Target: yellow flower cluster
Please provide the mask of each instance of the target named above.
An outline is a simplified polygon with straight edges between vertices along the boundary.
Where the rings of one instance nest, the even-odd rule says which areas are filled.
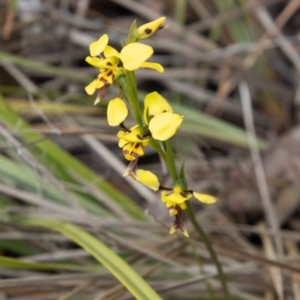
[[[108,87],[126,70],[131,71],[136,70],[139,68],[151,68],[156,70],[161,73],[164,71],[163,67],[157,63],[147,62],[146,60],[150,58],[154,51],[152,47],[141,43],[136,42],[130,43],[123,47],[120,53],[115,49],[108,45],[109,39],[108,35],[104,33],[98,40],[91,43],[89,49],[91,54],[86,58],[86,62],[99,69],[99,74],[96,79],[89,84],[85,89],[88,94],[90,95],[94,94],[95,90],[99,90],[95,103],[96,105],[104,95]],[[137,28],[137,35],[136,40],[150,37],[154,33],[161,28],[166,18],[163,17]]]
[[[150,93],[145,96],[144,103],[143,112],[140,111],[137,96],[136,94],[134,98],[127,88],[133,90],[136,84],[132,79],[132,72],[140,68],[150,68],[160,72],[165,71],[160,64],[146,61],[153,55],[154,50],[150,46],[137,42],[141,39],[149,38],[158,30],[164,27],[165,16],[136,28],[134,22],[130,31],[127,44],[123,42],[123,46],[120,52],[108,45],[109,39],[107,34],[102,35],[98,40],[90,44],[90,56],[86,57],[86,62],[99,70],[98,77],[85,87],[86,92],[91,96],[97,90],[96,104],[101,100],[110,85],[115,82],[120,89],[120,95],[109,101],[107,109],[107,118],[109,126],[120,126],[122,130],[117,133],[119,140],[119,147],[123,149],[123,154],[126,160],[131,161],[125,171],[124,176],[129,175],[136,180],[155,191],[161,190],[161,199],[165,204],[171,216],[175,216],[175,221],[169,233],[175,232],[178,228],[186,236],[188,236],[180,217],[182,211],[186,209],[186,201],[193,197],[204,203],[213,203],[217,200],[213,196],[197,193],[187,189],[184,178],[178,179],[172,188],[166,188],[161,186],[156,175],[147,170],[138,169],[138,161],[140,157],[144,155],[144,147],[148,146],[153,141],[159,145],[174,136],[183,121],[183,116],[175,113],[168,101],[157,92]],[[128,114],[128,103],[133,111],[138,124],[129,129],[125,127],[124,123]],[[126,95],[128,102],[127,105],[123,99]],[[125,84],[121,84],[125,79]]]

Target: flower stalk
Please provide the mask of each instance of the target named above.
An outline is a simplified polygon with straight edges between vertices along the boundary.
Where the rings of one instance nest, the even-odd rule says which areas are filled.
[[[142,131],[143,129],[143,123],[141,115],[137,93],[136,81],[135,79],[134,72],[130,71],[128,71],[127,73],[126,71],[126,76],[122,76],[118,79],[118,83],[119,83],[127,98],[133,111],[134,117]]]
[[[227,281],[224,273],[223,272],[222,267],[218,259],[218,257],[210,241],[205,232],[196,220],[195,215],[192,208],[190,203],[188,201],[187,206],[187,213],[188,217],[192,224],[202,241],[205,245],[215,266],[216,267],[223,292],[225,300],[229,300],[231,299],[227,284]]]

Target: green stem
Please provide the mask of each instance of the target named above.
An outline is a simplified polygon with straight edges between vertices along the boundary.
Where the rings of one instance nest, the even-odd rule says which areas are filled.
[[[212,245],[207,236],[202,228],[198,223],[196,219],[192,208],[189,202],[189,201],[186,202],[187,206],[187,214],[193,226],[204,243],[206,247],[210,254],[212,260],[217,269],[218,274],[219,278],[225,298],[226,300],[230,300],[231,299],[227,284],[227,281],[222,269],[222,267],[218,259],[218,257],[215,251],[214,250]]]
[[[164,161],[166,161],[166,155],[161,148],[158,142],[152,138],[150,140],[150,144],[153,149],[159,154]]]
[[[173,151],[169,140],[163,142],[164,145],[166,150],[166,157],[165,161],[170,174],[174,183],[175,184],[178,179],[177,171],[175,163],[175,156]]]
[[[117,79],[122,88],[129,102],[131,107],[132,107],[135,118],[142,131],[144,127],[142,118],[138,99],[135,75],[133,71],[127,71],[126,74],[128,76],[121,76]]]

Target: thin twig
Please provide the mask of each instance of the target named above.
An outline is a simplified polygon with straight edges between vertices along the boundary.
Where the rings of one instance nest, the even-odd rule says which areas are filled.
[[[253,163],[259,192],[261,197],[263,207],[267,222],[270,227],[274,233],[274,238],[276,245],[277,251],[281,254],[283,254],[283,245],[282,240],[279,234],[279,223],[277,213],[271,200],[268,188],[265,174],[263,166],[261,157],[258,149],[255,128],[253,120],[253,113],[252,109],[250,92],[248,86],[244,81],[239,84],[239,90],[241,99],[241,103],[244,117],[244,121],[247,132],[247,136],[249,145],[249,149]]]

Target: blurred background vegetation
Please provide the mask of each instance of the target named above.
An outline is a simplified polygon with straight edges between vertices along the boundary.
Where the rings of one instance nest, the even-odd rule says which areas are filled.
[[[89,44],[106,32],[109,36],[111,45],[120,49],[120,40],[124,40],[134,18],[139,25],[166,15],[168,27],[144,42],[156,49],[153,60],[166,66],[163,75],[147,69],[137,71],[141,101],[144,94],[156,90],[169,100],[177,112],[186,115],[178,135],[171,140],[179,161],[185,160],[187,177],[192,188],[217,195],[220,200],[216,205],[205,207],[193,202],[197,219],[208,233],[223,266],[234,299],[300,299],[299,215],[300,193],[300,137],[299,116],[300,94],[299,84],[300,66],[300,0],[124,0],[49,0],[0,0],[0,279],[0,299],[27,300],[133,299],[111,274],[63,230],[54,222],[65,221],[90,233],[120,256],[142,276],[163,299],[222,299],[215,269],[204,246],[186,221],[191,238],[187,239],[178,234],[168,235],[171,222],[159,196],[129,179],[121,176],[127,163],[117,145],[116,129],[108,127],[106,119],[106,101],[116,96],[116,89],[110,88],[101,104],[93,107],[94,98],[85,94],[84,86],[96,76],[96,71],[85,63]],[[148,149],[141,161],[142,167],[156,172],[167,186],[169,181],[154,150]],[[43,224],[33,224],[38,218]]]

